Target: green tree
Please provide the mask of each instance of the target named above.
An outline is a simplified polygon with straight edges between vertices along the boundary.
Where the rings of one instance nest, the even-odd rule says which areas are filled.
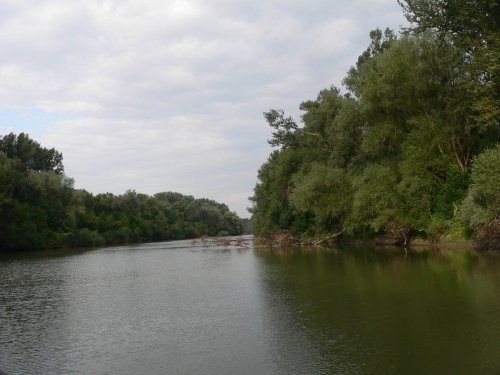
[[[309,150],[288,148],[284,150],[272,152],[267,161],[258,171],[258,182],[254,189],[254,194],[250,199],[252,203],[250,210],[253,216],[253,227],[256,234],[263,234],[273,232],[290,228],[297,218],[289,204],[289,196],[293,189],[293,183],[292,181],[294,174],[298,172],[304,161],[304,154]]]
[[[278,110],[272,109],[267,112],[264,112],[264,116],[268,124],[276,130],[272,134],[272,138],[268,142],[271,146],[275,147],[279,147],[283,149],[297,145],[298,126],[294,120],[289,116],[285,116],[283,110]]]
[[[497,144],[500,138],[498,83],[499,51],[498,2],[486,0],[461,0],[454,2],[443,0],[409,0],[399,2],[413,26],[398,38],[393,31],[376,29],[370,33],[370,44],[350,70],[343,82],[349,92],[344,96],[334,87],[320,91],[316,99],[302,102],[300,108],[303,112],[301,126],[281,111],[265,112],[266,121],[275,130],[269,143],[276,147],[259,171],[251,208],[253,226],[257,234],[286,230],[296,233],[330,232],[334,228],[345,228],[350,235],[384,235],[405,243],[411,236],[459,238],[468,234],[459,221],[460,203],[466,194],[470,183],[471,159]],[[465,207],[473,207],[469,195],[475,190],[471,187]]]
[[[383,32],[378,28],[370,32],[370,43],[367,49],[359,56],[355,66],[352,66],[349,70],[346,77],[344,78],[343,83],[351,93],[357,97],[361,94],[357,91],[358,82],[364,80],[363,68],[366,63],[389,47],[397,38],[393,30],[386,28]]]
[[[310,166],[307,171],[303,170],[294,176],[294,187],[290,196],[290,202],[292,207],[299,213],[313,217],[316,225],[316,232],[322,232],[333,233],[343,230],[344,222],[350,211],[352,202],[352,188],[351,180],[344,169],[336,168],[331,168],[323,164],[315,163]]]
[[[14,250],[26,250],[61,246],[65,241],[66,236],[72,224],[71,219],[68,214],[68,209],[73,203],[73,181],[64,176],[62,162],[57,151],[45,149],[24,134],[17,136],[10,134],[0,139],[0,180],[1,184],[0,193],[0,248]]]
[[[464,68],[470,78],[470,85],[475,93],[467,99],[472,103],[473,114],[479,122],[489,126],[494,125],[498,126],[500,115],[500,109],[498,105],[500,98],[500,35],[499,31],[500,13],[500,3],[496,0],[397,0],[403,9],[405,15],[412,25],[407,31],[417,34],[431,30],[442,39],[450,39],[455,46],[462,52],[461,57]]]
[[[17,135],[11,133],[0,138],[0,151],[4,152],[8,158],[19,159],[27,169],[37,172],[44,171],[53,171],[58,174],[62,174],[64,171],[64,167],[62,163],[63,158],[61,153],[57,151],[53,148],[49,149],[42,147],[38,142],[31,139],[27,134],[23,133]]]
[[[485,151],[474,158],[471,177],[472,183],[463,204],[462,215],[464,219],[475,231],[480,244],[484,247],[489,247],[496,248],[500,246],[500,143],[494,147]]]

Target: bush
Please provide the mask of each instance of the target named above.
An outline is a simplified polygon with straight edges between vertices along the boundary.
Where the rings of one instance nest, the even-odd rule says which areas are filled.
[[[495,147],[487,150],[475,157],[473,161],[471,177],[472,183],[462,205],[462,217],[465,222],[474,229],[478,242],[481,247],[494,248],[500,248],[500,143]]]
[[[88,247],[101,246],[105,244],[105,240],[95,231],[92,231],[87,228],[77,230],[70,234],[69,238],[70,246],[75,247]]]

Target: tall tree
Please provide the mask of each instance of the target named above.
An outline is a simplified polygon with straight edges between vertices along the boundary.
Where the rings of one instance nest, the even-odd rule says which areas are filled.
[[[24,164],[25,168],[36,172],[45,171],[53,171],[58,174],[63,174],[64,170],[64,167],[62,162],[63,158],[62,154],[53,148],[49,149],[43,147],[36,141],[30,138],[28,134],[22,133],[18,135],[11,133],[0,138],[0,151],[2,151],[10,158],[17,158]]]
[[[469,83],[474,91],[474,95],[468,98],[472,102],[473,114],[482,124],[499,126],[500,110],[498,103],[500,99],[500,2],[496,0],[397,0],[403,9],[405,15],[412,25],[407,31],[417,34],[431,30],[442,39],[449,39],[462,53],[463,66],[470,77]]]

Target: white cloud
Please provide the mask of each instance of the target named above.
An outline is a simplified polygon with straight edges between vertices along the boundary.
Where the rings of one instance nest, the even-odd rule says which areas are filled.
[[[257,171],[269,152],[266,140],[270,134],[261,113],[271,108],[281,108],[297,117],[300,101],[316,97],[319,90],[332,84],[339,85],[342,77],[368,43],[368,32],[375,27],[396,26],[404,22],[395,0],[335,2],[327,0],[277,0],[266,2],[223,0],[101,0],[89,1],[35,0],[4,0],[0,5],[0,107],[20,110],[38,108],[51,113],[64,113],[74,119],[55,122],[45,130],[40,142],[63,151],[67,175],[76,179],[76,185],[96,193],[108,191],[121,193],[130,188],[147,193],[170,190],[223,201],[243,216],[256,179]],[[0,123],[0,133],[13,128]]]

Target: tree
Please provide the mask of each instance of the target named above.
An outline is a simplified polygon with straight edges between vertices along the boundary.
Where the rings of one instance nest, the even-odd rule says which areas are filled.
[[[299,130],[300,138],[302,147],[314,148],[317,150],[315,159],[326,159],[332,151],[334,146],[331,141],[333,140],[330,136],[336,118],[339,114],[342,107],[343,99],[338,88],[332,86],[328,89],[321,90],[316,99],[302,102],[299,107],[304,113],[302,116],[304,127]]]
[[[271,146],[275,147],[279,147],[282,149],[296,145],[297,139],[297,133],[298,127],[294,120],[289,116],[285,117],[283,110],[276,110],[272,109],[267,112],[264,112],[264,116],[268,124],[276,130],[272,134],[272,138],[268,142]]]
[[[294,187],[290,195],[290,204],[297,212],[305,215],[310,214],[314,219],[316,226],[316,232],[326,231],[328,233],[338,232],[343,230],[344,222],[350,211],[352,203],[352,185],[351,180],[344,169],[336,168],[331,168],[323,164],[315,163],[307,170],[303,170],[294,177]]]
[[[302,151],[293,149],[285,149],[285,150],[272,152],[267,161],[261,167],[258,172],[258,182],[254,189],[254,194],[250,199],[253,204],[250,210],[253,216],[253,227],[256,234],[263,234],[289,228],[292,224],[295,218],[288,201],[288,197],[291,192],[293,175],[298,171],[303,162],[303,158]]]
[[[358,82],[364,80],[363,71],[363,66],[374,57],[382,52],[390,46],[397,38],[393,30],[386,28],[383,32],[378,28],[370,32],[370,43],[367,49],[359,56],[355,66],[351,67],[342,82],[352,94],[359,98],[359,93],[357,89],[358,85]]]
[[[63,174],[64,170],[64,167],[62,163],[63,158],[61,153],[57,151],[53,148],[49,149],[43,147],[36,141],[30,139],[28,135],[22,132],[18,135],[11,133],[0,138],[0,151],[4,152],[8,158],[15,158],[20,160],[26,168],[35,172],[48,171],[53,171],[58,174]]]
[[[479,122],[489,126],[494,125],[499,126],[500,110],[498,103],[500,99],[500,35],[499,31],[500,21],[500,3],[496,0],[397,0],[403,9],[405,16],[412,25],[407,31],[417,35],[431,29],[439,38],[451,40],[454,46],[462,52],[461,57],[465,69],[470,77],[470,84],[474,89],[474,95],[468,98],[474,110],[473,114]]]
[[[470,182],[471,161],[479,154],[497,144],[500,139],[498,80],[499,59],[498,2],[491,0],[410,0],[399,1],[413,26],[398,38],[390,29],[371,31],[369,47],[362,53],[343,81],[349,93],[342,95],[334,86],[320,91],[316,99],[302,102],[300,108],[303,112],[301,127],[281,111],[266,112],[266,121],[274,130],[270,144],[278,147],[260,169],[252,201],[253,224],[257,234],[283,230],[301,233],[331,232],[333,228],[345,228],[348,235],[367,234],[388,236],[403,242],[416,235],[428,238],[462,238],[468,233],[459,221],[460,203],[467,193]]]
[[[242,224],[238,216],[225,205],[208,199],[197,199],[177,193],[167,192],[151,196],[128,190],[125,194],[116,196],[110,193],[94,195],[83,190],[74,190],[74,181],[63,174],[62,155],[54,149],[46,149],[23,133],[18,136],[12,133],[0,139],[0,250],[33,250],[69,246],[94,246],[106,244],[177,239],[195,237],[203,234],[216,235],[236,235],[242,233]],[[197,212],[197,217],[192,216],[191,212]]]
[[[403,9],[405,17],[414,25],[409,29],[416,32],[430,29],[434,29],[442,33],[451,34],[456,38],[469,45],[469,48],[473,48],[475,44],[484,44],[492,41],[489,39],[495,36],[492,34],[498,33],[500,22],[500,5],[497,0],[398,0],[398,2]]]
[[[472,183],[463,204],[462,215],[466,223],[470,225],[475,230],[479,243],[484,247],[490,247],[494,248],[500,246],[500,143],[495,146],[485,151],[474,158],[471,177]]]
[[[362,175],[358,176],[354,182],[355,192],[353,198],[353,202],[352,211],[348,220],[347,227],[351,233],[367,228],[375,232],[384,232],[397,240],[406,241],[409,232],[411,228],[404,206],[405,196],[401,194],[399,183],[400,179],[396,170],[395,165],[385,164],[377,164],[373,163],[366,167]]]

